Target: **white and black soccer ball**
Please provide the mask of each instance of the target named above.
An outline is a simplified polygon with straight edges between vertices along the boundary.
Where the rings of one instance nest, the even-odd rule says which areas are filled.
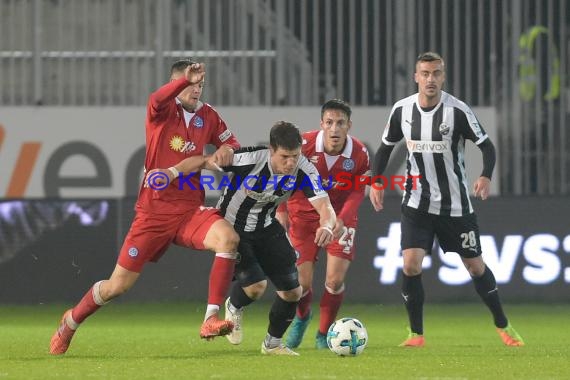
[[[330,327],[327,334],[327,343],[330,350],[340,356],[355,356],[361,354],[368,342],[368,336],[367,331],[362,322],[354,318],[341,318],[333,323]]]

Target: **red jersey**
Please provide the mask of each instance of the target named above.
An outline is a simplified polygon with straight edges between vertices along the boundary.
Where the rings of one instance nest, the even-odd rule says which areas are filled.
[[[238,142],[219,115],[211,106],[202,102],[186,126],[183,107],[176,101],[176,96],[190,84],[184,77],[164,85],[150,95],[147,107],[146,126],[146,148],[145,171],[158,168],[168,168],[177,164],[187,157],[204,154],[204,149],[207,144],[212,144],[219,148],[223,143],[236,149],[240,147]],[[200,174],[198,173],[190,179],[196,191],[187,185],[180,191],[177,179],[162,191],[141,187],[136,208],[142,210],[167,214],[176,214],[203,204],[205,196],[204,191],[200,189]]]
[[[369,157],[367,149],[364,144],[354,137],[348,136],[345,147],[329,171],[327,163],[327,156],[324,150],[324,133],[320,130],[303,133],[302,154],[308,158],[317,168],[323,184],[323,188],[327,190],[332,205],[338,217],[346,223],[356,219],[359,207],[364,197],[365,186],[354,186],[357,181],[356,177],[367,175],[369,170]],[[319,219],[319,215],[301,192],[295,192],[287,202],[287,212],[311,219]],[[340,174],[344,183],[352,183],[351,189],[343,188],[337,183],[337,179]]]

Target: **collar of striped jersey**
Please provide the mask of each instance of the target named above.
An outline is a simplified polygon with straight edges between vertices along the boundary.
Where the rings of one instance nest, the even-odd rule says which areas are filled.
[[[324,131],[322,130],[317,134],[315,146],[315,151],[319,153],[325,152],[324,151]],[[353,143],[352,139],[350,135],[347,135],[347,139],[345,147],[341,155],[346,158],[350,158],[352,154],[353,147]]]
[[[447,101],[447,97],[450,95],[444,91],[441,91],[441,96],[439,101],[437,105],[436,105],[428,111],[424,111],[424,109],[420,106],[419,99],[419,93],[414,94],[414,101],[419,111],[424,114],[432,114],[436,111]]]

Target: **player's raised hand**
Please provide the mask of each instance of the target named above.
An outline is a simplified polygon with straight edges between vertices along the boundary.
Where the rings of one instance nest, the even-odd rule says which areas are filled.
[[[491,181],[488,177],[480,176],[475,182],[473,188],[474,195],[477,199],[477,196],[483,200],[487,199],[490,192],[490,185]]]
[[[384,189],[378,189],[374,187],[376,186],[371,186],[369,196],[371,202],[376,212],[383,210],[383,207]]]
[[[184,75],[187,80],[191,85],[196,84],[200,82],[204,79],[206,71],[205,70],[205,64],[203,63],[194,63],[188,66],[187,66],[184,72]]]

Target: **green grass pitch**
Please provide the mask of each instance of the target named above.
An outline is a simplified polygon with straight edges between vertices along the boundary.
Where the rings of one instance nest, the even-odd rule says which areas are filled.
[[[344,305],[339,316],[353,316],[364,322],[369,332],[369,344],[361,356],[348,358],[338,357],[327,350],[317,350],[313,348],[318,318],[314,318],[303,342],[299,349],[300,357],[269,357],[260,355],[260,345],[266,331],[269,303],[252,304],[246,311],[244,317],[244,342],[238,346],[231,346],[224,337],[207,343],[197,336],[205,305],[196,304],[130,304],[117,302],[109,305],[86,321],[77,333],[67,355],[52,358],[47,352],[50,338],[65,307],[52,305],[24,306],[0,306],[0,379],[306,379],[566,379],[570,377],[568,318],[570,311],[569,305],[507,305],[506,309],[513,324],[525,339],[526,347],[514,348],[503,346],[492,324],[490,316],[483,304],[463,305],[427,305],[425,311],[426,347],[419,349],[396,347],[406,336],[406,316],[403,306],[365,305]]]

